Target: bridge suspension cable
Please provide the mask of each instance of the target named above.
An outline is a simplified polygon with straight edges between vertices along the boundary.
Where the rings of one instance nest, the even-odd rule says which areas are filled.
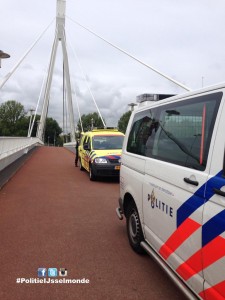
[[[45,81],[46,83],[47,76],[47,72],[45,72],[45,75],[43,79],[41,88],[37,103],[34,115],[30,129],[28,132],[28,137],[31,137],[33,129],[34,123],[36,118],[37,112],[41,98],[43,92]]]
[[[82,132],[84,131],[83,128],[82,120],[81,118],[80,109],[79,107],[77,94],[75,89],[71,86],[72,95],[73,94],[75,95],[75,99],[78,111],[79,118]],[[73,47],[72,49],[70,42],[69,45],[71,48],[73,52]],[[65,39],[65,34],[64,37]]]
[[[168,80],[174,83],[179,86],[188,91],[190,91],[192,90],[188,87],[179,82],[163,73],[148,64],[147,64],[134,56],[121,48],[112,43],[96,33],[88,28],[84,26],[78,22],[67,16],[67,18],[71,20],[72,22],[81,27],[89,32],[102,40],[116,49],[125,54],[136,61],[148,68],[162,76]]]
[[[88,90],[96,107],[97,110],[102,122],[104,127],[106,128],[106,125],[99,109],[96,101],[94,96],[92,92],[89,83],[88,85],[87,77],[84,71],[84,70],[81,65],[78,57],[76,52],[73,48],[70,42],[68,42],[70,47],[77,62],[80,70],[83,76]]]
[[[80,108],[79,107],[77,94],[75,89],[72,88],[72,91],[75,95],[75,99],[78,111],[79,118],[82,132],[84,132],[83,125],[80,112]]]
[[[21,58],[11,70],[3,79],[0,84],[0,90],[8,80],[13,74],[22,62],[27,56],[38,42],[42,37],[51,25],[55,19],[55,17],[44,30],[38,37],[33,44],[32,44]]]

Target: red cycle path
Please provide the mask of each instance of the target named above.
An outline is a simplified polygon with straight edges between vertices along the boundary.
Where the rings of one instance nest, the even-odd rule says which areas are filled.
[[[24,299],[71,299],[87,300],[92,299],[116,299],[120,300],[133,299],[158,299],[184,299],[184,297],[171,282],[155,262],[148,256],[140,256],[134,253],[129,246],[126,234],[125,221],[119,221],[114,210],[117,206],[119,194],[119,183],[108,180],[90,183],[88,174],[74,167],[74,155],[66,149],[41,146],[5,186],[0,191],[0,235],[1,239],[0,248],[1,269],[0,274],[0,298],[5,300]],[[90,280],[90,284],[16,284],[16,278],[37,278],[37,270],[41,267],[48,268],[52,267],[56,268],[65,267],[68,271],[67,279],[80,279],[85,278]]]

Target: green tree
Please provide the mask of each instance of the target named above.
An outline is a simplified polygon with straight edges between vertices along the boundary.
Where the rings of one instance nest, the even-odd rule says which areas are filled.
[[[18,127],[20,123],[25,117],[26,113],[24,108],[22,104],[14,100],[10,100],[0,105],[0,135],[9,136],[17,136],[18,132],[20,129]]]
[[[119,131],[123,132],[124,134],[126,131],[126,129],[131,115],[131,111],[127,111],[129,112],[124,113],[121,117],[118,122],[118,127]]]
[[[27,137],[28,129],[30,121],[30,116],[26,116],[26,113],[24,107],[21,103],[17,102],[14,100],[10,100],[0,105],[0,136],[22,136]],[[53,145],[62,145],[62,141],[59,136],[62,130],[56,120],[52,118],[47,118],[46,121],[45,138],[45,142]],[[36,115],[31,137],[36,137],[37,127],[37,121],[40,120],[40,115]]]
[[[54,119],[50,117],[47,117],[46,120],[45,131],[44,138],[44,142],[47,144],[51,145],[62,146],[63,144],[63,142],[60,136],[59,136],[62,132],[62,130],[57,121]],[[31,136],[34,137],[36,137],[38,121],[40,121],[41,116],[40,115],[36,115],[36,116],[32,132]]]
[[[59,136],[62,132],[62,130],[57,122],[57,121],[52,118],[47,118],[46,121],[45,138],[45,143],[50,145],[61,145],[61,140]]]
[[[93,120],[93,126],[96,127],[102,127],[104,126],[101,119],[97,113],[95,112],[85,115],[85,114],[81,116],[81,118],[84,132],[85,131],[89,131],[91,129],[92,123],[92,118]],[[78,126],[78,130],[81,131],[82,131],[81,125],[79,119]]]
[[[16,130],[14,135],[17,136],[27,136],[29,124],[29,117],[26,116],[22,118],[16,123]]]

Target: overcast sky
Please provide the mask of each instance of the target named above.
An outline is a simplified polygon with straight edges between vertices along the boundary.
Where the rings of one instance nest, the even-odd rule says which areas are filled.
[[[72,87],[76,92],[81,114],[94,112],[96,110],[82,74],[73,53],[76,52],[83,69],[87,76],[89,85],[101,112],[108,126],[116,126],[120,116],[128,110],[128,103],[136,102],[136,96],[145,93],[184,93],[184,90],[118,51],[83,29],[69,19],[77,21],[138,58],[148,64],[192,89],[196,89],[225,81],[225,0],[219,0],[94,0],[67,0],[66,15],[70,18],[66,18],[66,36],[68,43],[68,49]],[[10,58],[2,61],[2,67],[0,71],[0,79],[10,71],[47,26],[56,17],[56,0],[39,1],[29,0],[8,0],[1,3],[0,16],[0,49],[10,54]],[[36,106],[45,74],[48,67],[55,29],[55,21],[36,46],[5,85],[0,92],[0,103],[12,99],[22,103],[27,110]],[[49,116],[55,118],[62,125],[62,52],[60,46],[58,49],[49,108]],[[75,121],[79,121],[75,99],[73,96]],[[41,104],[37,112],[41,113]]]

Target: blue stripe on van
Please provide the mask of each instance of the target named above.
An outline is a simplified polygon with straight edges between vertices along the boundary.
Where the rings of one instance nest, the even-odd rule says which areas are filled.
[[[223,186],[225,185],[225,178],[222,177],[222,171],[220,171],[220,172],[209,180],[198,189],[186,202],[181,205],[177,211],[177,227],[178,227],[193,213],[206,202],[214,195],[213,187],[219,189]],[[207,185],[207,189],[206,191],[206,187]]]
[[[202,247],[203,247],[210,242],[219,235],[225,231],[225,210],[222,211],[213,217],[207,222],[202,226]]]

